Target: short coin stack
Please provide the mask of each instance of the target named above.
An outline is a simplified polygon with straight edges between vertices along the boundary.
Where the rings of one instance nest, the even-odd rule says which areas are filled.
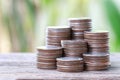
[[[82,18],[84,19],[78,18],[70,18],[69,20],[69,24],[72,30],[72,39],[75,40],[80,39],[84,39],[84,32],[87,31],[91,31],[91,19],[87,18]]]
[[[58,58],[62,56],[62,48],[53,46],[45,46],[37,48],[38,53],[37,54],[37,68],[46,69],[56,69],[56,58]]]
[[[87,52],[87,45],[86,41],[82,40],[63,40],[62,39],[61,44],[64,49],[64,52],[66,57],[82,57],[82,54]]]
[[[71,37],[71,29],[68,27],[48,27],[47,32],[46,44],[49,45],[57,46],[61,46],[61,40],[69,40]]]
[[[74,57],[60,57],[62,58],[57,58],[57,70],[63,72],[79,72],[83,71],[84,67],[83,66],[83,59],[82,58]]]
[[[103,70],[108,69],[108,68],[110,64],[108,63],[110,63],[109,60],[109,54],[83,54],[83,56],[85,64],[85,69],[89,71],[93,70],[91,71]]]
[[[109,40],[108,36],[108,32],[85,32],[84,36],[86,41],[88,42],[89,52],[90,53],[101,53],[99,54],[104,53],[108,54],[109,53],[109,49],[108,40]]]

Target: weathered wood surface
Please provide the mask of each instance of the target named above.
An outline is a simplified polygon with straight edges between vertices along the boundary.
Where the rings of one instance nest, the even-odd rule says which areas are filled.
[[[36,66],[36,54],[32,53],[31,54],[25,53],[23,54],[22,52],[21,54],[17,53],[16,54],[12,53],[14,54],[0,54],[0,80],[52,80],[50,79],[59,80],[64,80],[62,79],[67,80],[120,80],[120,54],[112,54],[110,58],[111,60],[111,66],[109,70],[101,71],[87,71],[76,73],[67,73],[59,72],[55,70],[47,70],[37,69]]]

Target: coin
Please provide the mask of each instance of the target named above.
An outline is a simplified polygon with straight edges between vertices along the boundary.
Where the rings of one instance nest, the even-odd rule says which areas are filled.
[[[68,52],[73,53],[83,53],[87,52],[87,48],[68,48],[66,49],[65,47],[64,52],[70,53]]]
[[[70,18],[68,19],[70,23],[82,23],[91,22],[91,19],[89,18]]]
[[[47,31],[52,32],[70,32],[71,28],[68,26],[49,26],[47,29]]]
[[[51,32],[47,32],[47,36],[54,37],[59,37],[57,36],[62,37],[70,37],[71,35],[71,33],[69,32],[53,32],[55,33]]]
[[[83,70],[83,68],[78,68],[80,67],[76,68],[75,67],[73,68],[69,68],[57,67],[57,70],[61,72],[82,72]]]
[[[97,66],[93,67],[95,66],[89,67],[91,66],[88,67],[87,65],[86,70],[89,71],[96,71],[105,70],[109,68],[109,66]]]
[[[68,57],[83,57],[82,54],[84,53],[65,53],[65,56]]]
[[[87,31],[91,31],[91,28],[84,29],[80,29],[72,28],[72,31],[75,32]]]
[[[50,63],[56,63],[56,58],[49,58],[41,57],[37,56],[37,62],[41,62]]]
[[[54,43],[60,43],[62,39],[63,40],[69,40],[71,38],[69,37],[47,37],[46,40],[47,42]]]
[[[103,36],[109,37],[108,36],[109,33],[106,31],[102,32],[104,31],[100,31],[96,32],[85,32],[84,36],[85,35],[86,36],[95,37],[100,36],[98,37]]]
[[[90,32],[91,31],[90,27],[89,29],[85,30],[73,29],[72,28],[72,32],[75,32],[73,33],[78,32]]]
[[[72,66],[76,65],[77,66],[81,66],[82,63],[83,65],[83,60],[79,61],[68,61],[70,62],[66,61],[57,61],[57,65],[58,65],[61,66],[59,65],[68,66]]]
[[[86,41],[82,40],[63,40],[62,39],[61,44],[66,45],[66,44],[69,45],[86,45],[87,44]]]
[[[98,43],[102,43],[100,44],[104,43],[108,43],[109,42],[108,39],[85,39],[85,42],[86,40],[89,44],[92,43],[90,44]]]
[[[56,64],[54,63],[49,63],[37,62],[37,68],[40,69],[56,69]]]
[[[91,28],[91,24],[89,23],[70,23],[70,27],[72,28],[81,29],[86,29]]]
[[[85,39],[89,39],[96,40],[106,39],[110,39],[108,37],[104,36],[98,37],[100,36],[96,37],[86,37],[84,36]]]
[[[48,54],[50,53],[46,54],[48,53],[38,53],[38,57],[51,58],[57,58],[62,56],[62,53],[52,54]]]
[[[62,53],[62,47],[50,46],[40,46],[42,47],[37,47],[37,51],[40,53]]]
[[[97,44],[96,43],[94,44],[89,44],[91,43],[87,44],[91,47],[100,47],[98,48],[102,47],[105,48],[103,47],[108,47],[108,44],[107,43],[103,44],[99,44],[101,43]]]
[[[48,41],[46,45],[57,46],[57,47],[61,47],[61,44],[59,43],[48,43]]]
[[[91,52],[94,53],[109,53],[109,50],[107,49],[102,48],[104,49],[100,48],[97,48],[99,49],[89,49],[90,54]]]
[[[62,61],[66,62],[77,61],[77,62],[83,60],[82,58],[76,57],[60,57],[62,58],[57,58],[57,61]]]

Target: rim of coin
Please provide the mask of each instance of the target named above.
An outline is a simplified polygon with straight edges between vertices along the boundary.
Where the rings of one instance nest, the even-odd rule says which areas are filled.
[[[87,32],[91,31],[91,29],[83,30],[76,29],[72,29],[73,32]]]
[[[87,17],[83,17],[79,18],[69,18],[68,21],[71,22],[91,22],[92,21],[91,18]]]
[[[70,25],[72,29],[91,29],[92,28],[90,24],[88,25]]]
[[[69,26],[80,25],[89,25],[87,26],[91,27],[91,22],[86,22],[88,23],[69,23]]]
[[[50,46],[54,46],[61,47],[61,44],[59,43],[51,43],[47,42],[46,45]],[[57,48],[56,50],[58,50]]]
[[[47,46],[43,46],[37,47],[37,50],[61,50],[62,48],[63,47],[59,47],[50,45],[45,45]]]
[[[78,20],[74,22],[70,22],[70,20],[68,24],[69,26],[72,25],[91,25],[92,24],[90,20],[90,22],[79,22]]]
[[[70,33],[66,32],[47,32],[47,36],[50,37],[48,36],[53,36],[58,37],[56,36],[65,37],[69,37],[71,33],[69,32]]]
[[[72,28],[73,31],[88,31],[92,29],[90,28],[83,29],[81,28],[77,28],[79,29],[75,28]]]
[[[57,32],[55,31],[60,32],[70,31],[72,29],[68,26],[48,26],[46,30],[46,32],[48,31]]]
[[[90,32],[85,32],[85,35],[98,35],[96,36],[101,35],[103,36],[104,35],[108,35],[110,33],[107,31],[94,31]]]
[[[77,57],[62,57],[60,58],[55,59],[58,61],[74,61],[83,60],[83,58]]]
[[[57,71],[64,72],[72,72],[72,73],[76,72],[74,73],[78,72],[82,72],[84,70],[82,69],[72,69],[72,70],[68,68],[57,68]]]
[[[55,41],[59,40],[59,41],[62,40],[70,40],[70,37],[47,37],[46,40],[55,40]],[[60,39],[60,38],[61,38],[62,39]]]
[[[83,68],[83,63],[79,63],[79,65],[57,65],[57,67],[66,68]]]
[[[84,35],[84,32],[73,32],[73,35]]]
[[[61,40],[61,44],[79,44],[77,45],[81,44],[82,45],[87,44],[86,41],[82,40]]]
[[[84,53],[83,56],[89,56],[100,57],[105,56],[109,56],[111,54],[104,54],[106,53],[101,54],[95,53],[91,53],[87,54],[89,53]]]

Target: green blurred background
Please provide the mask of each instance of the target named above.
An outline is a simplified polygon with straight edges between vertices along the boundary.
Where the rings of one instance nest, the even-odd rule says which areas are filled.
[[[47,26],[51,26],[58,25],[62,26],[63,25],[67,25],[68,23],[67,19],[72,17],[90,17],[93,21],[92,23],[94,32],[95,31],[98,30],[106,30],[110,32],[110,51],[113,52],[120,52],[120,0],[0,0],[0,51],[1,53],[6,52],[34,52],[36,46],[44,45],[45,43],[45,30]]]

